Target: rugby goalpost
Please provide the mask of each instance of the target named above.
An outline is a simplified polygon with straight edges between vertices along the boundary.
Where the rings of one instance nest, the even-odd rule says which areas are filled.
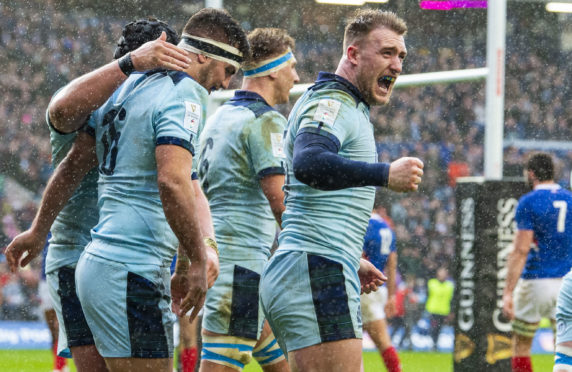
[[[478,81],[486,78],[488,74],[488,67],[470,69],[445,71],[403,75],[398,78],[395,83],[395,89],[430,85],[437,84],[448,84],[462,82]],[[232,98],[234,94],[234,90],[222,90],[211,93],[209,101],[208,112],[209,116],[219,106],[224,102]],[[296,98],[303,94],[313,83],[307,84],[297,84],[290,90],[290,97]]]

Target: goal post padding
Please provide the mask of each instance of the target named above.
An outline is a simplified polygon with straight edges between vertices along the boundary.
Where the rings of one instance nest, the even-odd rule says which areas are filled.
[[[508,255],[512,250],[516,224],[514,220],[518,199],[529,190],[522,178],[509,178],[501,180],[488,180],[478,177],[458,178],[455,191],[457,220],[456,235],[455,268],[454,272],[455,288],[453,307],[455,314],[454,372],[488,371],[492,372],[511,371],[511,323],[502,314],[502,296],[506,280]]]

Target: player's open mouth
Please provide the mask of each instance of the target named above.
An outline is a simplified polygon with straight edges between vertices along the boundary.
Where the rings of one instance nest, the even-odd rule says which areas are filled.
[[[378,79],[378,83],[381,88],[385,88],[386,91],[389,91],[391,85],[396,79],[395,77],[389,76],[382,76],[382,77]]]

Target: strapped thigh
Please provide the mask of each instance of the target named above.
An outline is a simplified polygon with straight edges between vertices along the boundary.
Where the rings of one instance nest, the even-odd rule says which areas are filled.
[[[572,348],[570,347],[560,345],[556,345],[555,350],[555,356],[554,371],[563,370],[568,372],[572,372]]]
[[[222,335],[218,336],[202,335],[203,342],[202,345],[201,359],[217,364],[223,365],[240,371],[252,360],[252,353],[256,340],[232,336]]]
[[[253,350],[253,356],[262,367],[280,362],[285,359],[284,354],[280,348],[273,334],[274,333],[270,333],[266,339],[261,342],[260,345]]]

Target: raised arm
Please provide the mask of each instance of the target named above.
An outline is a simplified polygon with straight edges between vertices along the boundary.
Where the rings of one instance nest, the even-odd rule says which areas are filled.
[[[67,155],[58,166],[47,184],[38,210],[30,228],[17,236],[8,246],[5,253],[8,262],[12,271],[17,271],[19,263],[23,267],[40,254],[44,246],[46,238],[55,219],[71,197],[88,171],[92,169],[97,163],[95,152],[95,139],[90,135],[84,132],[80,132]],[[24,253],[28,254],[22,259]]]
[[[85,122],[89,114],[102,105],[127,78],[129,73],[133,71],[145,71],[156,68],[162,68],[181,71],[189,67],[190,60],[186,51],[166,41],[166,34],[164,31],[158,39],[144,44],[136,50],[117,60],[111,62],[70,82],[54,96],[48,108],[50,123],[57,130],[63,133],[70,133],[80,128]]]
[[[390,164],[384,163],[369,163],[346,159],[338,154],[339,148],[332,140],[322,135],[307,132],[297,135],[294,146],[293,171],[298,180],[312,187],[323,190],[336,190],[353,187],[368,186],[379,186],[388,187],[395,191],[416,191],[423,175],[423,163],[418,158],[401,158]]]

